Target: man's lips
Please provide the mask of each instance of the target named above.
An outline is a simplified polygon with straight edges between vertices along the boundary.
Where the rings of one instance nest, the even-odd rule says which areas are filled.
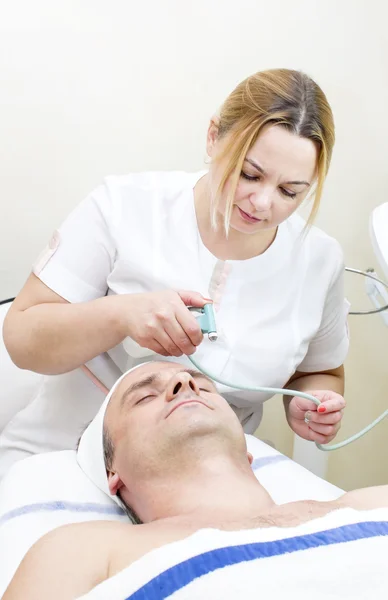
[[[206,407],[209,408],[210,408],[206,403],[200,400],[196,399],[191,399],[193,400],[183,400],[174,405],[170,411],[168,413],[166,417],[167,418],[178,408],[183,405],[188,404],[194,403],[201,404]]]

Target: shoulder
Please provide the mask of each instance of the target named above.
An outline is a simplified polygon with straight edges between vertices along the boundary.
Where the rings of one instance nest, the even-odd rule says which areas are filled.
[[[68,221],[74,226],[82,216],[82,227],[85,220],[98,223],[105,222],[109,228],[115,225],[121,225],[125,217],[133,219],[137,216],[141,219],[149,217],[150,207],[154,209],[171,203],[176,199],[180,199],[185,191],[193,188],[201,173],[189,173],[181,171],[174,171],[158,172],[142,172],[123,175],[110,175],[105,177],[73,210],[68,217]]]
[[[64,526],[49,532],[35,543],[23,559],[4,597],[7,600],[13,600],[17,598],[27,597],[33,600],[47,600],[55,597],[57,591],[61,590],[62,597],[76,598],[107,578],[109,561],[118,538],[123,535],[124,529],[133,526],[122,523],[103,521],[98,521]]]
[[[120,198],[126,200],[132,199],[136,200],[139,196],[143,196],[147,195],[171,198],[182,192],[182,190],[191,185],[198,178],[198,174],[181,171],[148,171],[146,172],[132,173],[125,175],[113,175],[105,177],[103,184],[107,192],[113,197]]]
[[[344,269],[344,259],[343,250],[338,240],[326,233],[322,230],[314,225],[306,227],[306,223],[304,219],[295,213],[286,223],[289,236],[297,245],[300,251],[307,259],[310,267],[314,269],[324,269],[324,271],[330,271],[334,276]]]
[[[369,510],[381,508],[388,508],[388,485],[380,485],[382,486],[377,486],[360,489],[345,493],[337,502],[340,507],[350,507],[359,510]]]
[[[313,251],[318,252],[324,250],[330,251],[335,256],[342,259],[343,253],[341,246],[337,239],[336,239],[314,225],[306,226],[306,222],[300,215],[294,214],[287,222],[288,229],[291,235],[295,239],[301,238],[304,241],[306,241]]]
[[[166,205],[170,205],[175,200],[180,200],[185,191],[193,188],[201,173],[191,173],[180,171],[148,171],[121,175],[110,175],[105,177],[100,185],[93,190],[86,200],[89,209],[100,213],[107,222],[119,224],[127,217],[132,219],[138,216],[143,222],[145,217],[149,217],[150,209],[162,208]]]
[[[84,546],[88,546],[88,552],[95,552],[99,547],[99,542],[104,538],[104,549],[108,549],[109,542],[115,540],[120,535],[129,527],[133,525],[110,521],[92,521],[92,522],[72,524],[59,527],[51,531],[38,540],[28,553],[38,556],[46,555],[49,559],[55,549],[61,547],[61,551],[78,554],[82,554]]]

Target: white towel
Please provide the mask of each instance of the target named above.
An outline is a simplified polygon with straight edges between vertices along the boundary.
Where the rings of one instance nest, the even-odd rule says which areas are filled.
[[[388,533],[388,508],[362,512],[351,509],[343,509],[332,512],[326,516],[292,528],[280,528],[276,527],[230,532],[213,529],[204,529],[179,542],[172,543],[150,552],[116,575],[99,585],[78,600],[157,600],[168,598],[187,600],[275,599],[284,597],[288,600],[371,599],[378,600],[387,598]]]
[[[123,379],[130,373],[136,369],[144,365],[146,363],[140,363],[123,374],[113,385],[106,397],[96,416],[86,429],[81,438],[78,449],[77,456],[78,463],[83,471],[96,486],[110,498],[116,502],[123,509],[123,505],[119,498],[110,494],[104,459],[103,444],[103,431],[104,419],[107,408],[111,398]]]
[[[0,597],[1,599],[23,557],[35,542],[44,535],[55,528],[72,523],[99,520],[113,520],[127,523],[128,519],[119,507],[102,492],[96,488],[84,474],[77,463],[75,450],[36,455],[16,463],[0,483]]]
[[[89,520],[110,519],[127,522],[128,520],[114,501],[96,487],[78,466],[75,450],[36,455],[15,464],[0,483],[0,599],[3,594],[25,554],[34,543],[47,532],[65,524]],[[319,478],[253,436],[246,435],[248,449],[254,457],[252,468],[258,478],[277,504],[307,499],[321,501],[337,499],[343,493],[340,489]]]

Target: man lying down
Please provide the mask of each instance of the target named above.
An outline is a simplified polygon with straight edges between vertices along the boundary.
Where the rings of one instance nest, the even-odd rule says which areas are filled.
[[[298,598],[387,598],[388,530],[388,486],[365,489],[345,494],[340,499],[330,502],[303,501],[277,506],[253,474],[242,428],[234,413],[209,379],[176,363],[160,362],[140,366],[123,376],[111,391],[97,416],[81,438],[78,454],[79,463],[91,479],[119,503],[124,503],[140,524],[135,525],[104,521],[65,526],[47,534],[27,554],[4,596],[4,600],[127,599],[169,598],[200,599],[251,598],[276,598],[286,591],[287,599]]]

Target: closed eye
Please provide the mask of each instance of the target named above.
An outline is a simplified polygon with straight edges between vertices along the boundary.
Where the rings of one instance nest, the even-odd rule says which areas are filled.
[[[259,176],[251,176],[242,171],[241,172],[241,177],[249,181],[258,181],[262,178]]]
[[[292,199],[296,197],[297,194],[295,192],[291,192],[283,188],[280,188],[281,193],[287,197],[292,198]]]
[[[249,175],[243,171],[241,171],[241,177],[247,180],[248,181],[254,182],[262,180],[260,175],[254,175],[256,176]],[[289,198],[294,199],[295,198],[297,194],[295,192],[291,192],[287,190],[284,188],[280,187],[280,192],[285,196]]]
[[[140,404],[144,402],[152,399],[156,397],[155,395],[149,395],[142,397],[138,400],[135,402],[135,406]]]

